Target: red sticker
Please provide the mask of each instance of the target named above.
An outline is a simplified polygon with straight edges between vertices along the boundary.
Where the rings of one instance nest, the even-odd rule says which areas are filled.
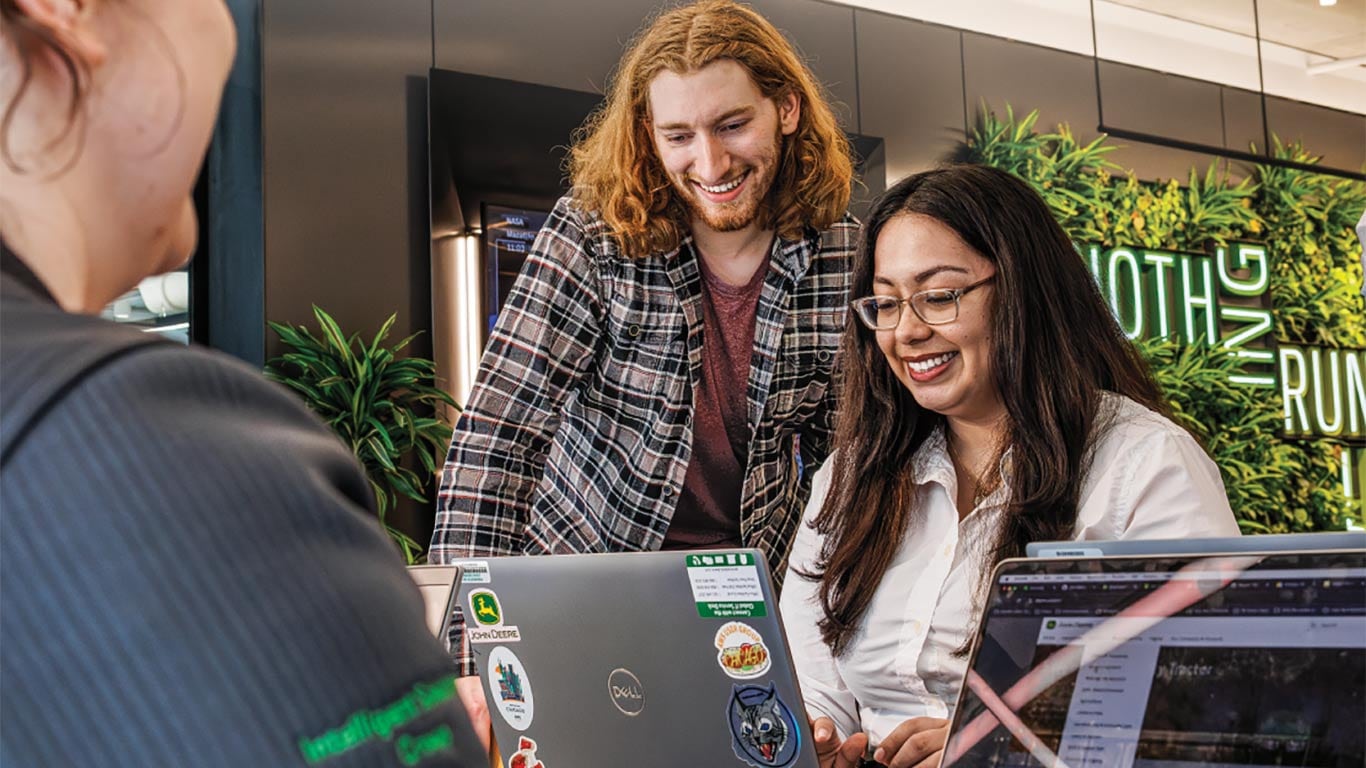
[[[544,764],[535,757],[537,746],[535,741],[526,737],[519,737],[518,750],[508,758],[508,768],[545,768]]]

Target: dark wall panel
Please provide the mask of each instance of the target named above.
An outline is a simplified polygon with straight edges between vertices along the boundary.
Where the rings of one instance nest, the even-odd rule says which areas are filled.
[[[843,126],[851,132],[861,132],[858,122],[860,102],[857,84],[859,75],[854,42],[854,9],[814,0],[751,0],[750,4],[774,24],[797,48],[817,78],[825,87]]]
[[[1230,87],[1222,87],[1222,94],[1224,133],[1224,146],[1229,149],[1244,152],[1253,151],[1252,146],[1260,152],[1265,145],[1262,118],[1261,96],[1257,93]]]
[[[1093,62],[1086,57],[973,33],[964,33],[965,74],[967,103],[971,115],[976,115],[982,101],[1002,115],[1008,102],[1020,115],[1036,108],[1040,111],[1039,126],[1046,131],[1061,122],[1069,122],[1077,135],[1088,139],[1095,136],[1098,122]]]
[[[261,5],[259,0],[230,0],[228,7],[237,30],[237,54],[224,91],[219,118],[205,163],[209,212],[201,223],[200,248],[192,268],[195,320],[206,323],[205,333],[194,327],[195,339],[259,367],[265,360],[263,203],[262,175]]]
[[[572,3],[550,3],[543,0],[434,0],[435,64],[441,68],[580,91],[602,93],[629,40],[663,7],[657,0],[577,0]],[[819,78],[827,86],[850,130],[856,130],[857,97],[851,9],[815,0],[755,0],[751,4],[793,40]]]
[[[1101,62],[1099,69],[1104,122],[1107,126],[1215,147],[1223,147],[1223,129],[1221,87],[1216,84],[1110,62]]]
[[[960,33],[953,29],[861,10],[856,15],[858,45],[861,118],[864,133],[885,138],[888,184],[910,173],[936,165],[964,139],[963,83],[960,65]]]
[[[1366,163],[1366,117],[1319,106],[1277,98],[1267,98],[1267,121],[1273,134],[1280,137],[1282,142],[1302,141],[1313,154],[1321,156],[1325,165],[1359,172]]]
[[[400,315],[393,331],[397,339],[425,326],[429,305],[425,162],[418,167],[415,156],[425,155],[424,87],[409,78],[424,78],[431,62],[430,3],[425,0],[395,0],[379,6],[366,0],[337,0],[322,14],[310,3],[265,3],[264,8],[263,96],[266,320],[308,322],[314,302],[335,315],[345,331],[374,332],[390,312]],[[268,351],[277,349],[277,340],[268,337]]]
[[[601,92],[627,41],[659,4],[650,0],[577,0],[573,2],[545,2],[541,0],[433,0],[432,14],[435,32],[435,67],[580,91]]]
[[[964,46],[967,96],[970,110],[974,116],[982,99],[1000,114],[1008,101],[1019,113],[1039,109],[1038,129],[1050,131],[1059,123],[1068,123],[1077,137],[1087,141],[1098,135],[1099,112],[1096,98],[1094,62],[1088,57],[972,33],[964,33]],[[1108,157],[1122,167],[1131,168],[1143,179],[1174,178],[1185,179],[1191,166],[1205,168],[1215,159],[1211,156],[1133,141],[1111,140],[1118,149]],[[1213,108],[1202,107],[1200,117],[1166,109],[1160,92],[1153,93],[1148,107],[1160,113],[1160,119],[1145,123],[1152,127],[1167,126],[1158,132],[1167,135],[1183,133],[1213,136],[1216,146],[1222,138],[1216,122],[1211,130],[1202,121],[1218,120],[1216,90]],[[1137,113],[1138,106],[1129,109],[1132,116]],[[1111,118],[1107,97],[1107,121]]]

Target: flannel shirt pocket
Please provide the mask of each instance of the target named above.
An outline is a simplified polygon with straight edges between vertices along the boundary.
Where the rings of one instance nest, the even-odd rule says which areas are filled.
[[[782,343],[782,352],[775,371],[774,389],[771,398],[774,408],[773,413],[776,420],[801,422],[814,411],[821,402],[831,384],[842,332],[842,313],[825,311],[810,314],[805,321],[787,332]]]

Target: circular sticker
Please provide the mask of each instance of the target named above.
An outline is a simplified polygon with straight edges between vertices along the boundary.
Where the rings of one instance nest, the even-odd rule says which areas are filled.
[[[489,654],[488,679],[493,700],[499,713],[508,724],[519,731],[524,731],[531,725],[534,715],[534,701],[531,683],[520,661],[512,651],[500,645]]]
[[[771,663],[770,655],[760,634],[748,625],[740,622],[727,622],[716,632],[715,643],[718,650],[717,661],[727,676],[737,679],[752,679],[760,676],[769,670]]]

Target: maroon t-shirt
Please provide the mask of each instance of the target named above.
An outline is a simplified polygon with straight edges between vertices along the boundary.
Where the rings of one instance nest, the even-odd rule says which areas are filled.
[[[678,504],[663,543],[665,549],[741,546],[739,516],[750,435],[747,392],[751,369],[758,299],[769,267],[766,259],[745,286],[727,285],[707,268],[704,259],[698,258],[702,278],[703,328],[703,374],[694,387],[692,452]]]

